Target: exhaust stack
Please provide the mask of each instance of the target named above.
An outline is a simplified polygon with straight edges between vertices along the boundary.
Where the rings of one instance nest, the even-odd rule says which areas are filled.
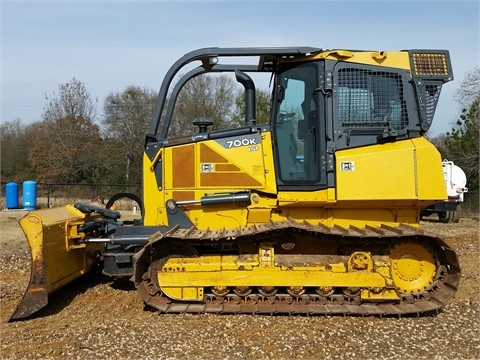
[[[245,90],[245,122],[246,126],[255,126],[256,121],[255,118],[256,109],[255,96],[255,86],[253,81],[250,76],[243,72],[235,70],[236,80],[244,86]]]

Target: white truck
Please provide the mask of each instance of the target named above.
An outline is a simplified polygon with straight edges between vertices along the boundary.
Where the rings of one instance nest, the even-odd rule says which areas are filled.
[[[436,213],[440,221],[445,223],[452,222],[459,222],[460,218],[461,204],[464,200],[464,193],[468,192],[468,188],[466,186],[466,176],[463,170],[451,161],[445,160],[442,163],[445,182],[448,197],[445,201],[437,203],[428,207],[421,212],[421,217],[429,216]]]

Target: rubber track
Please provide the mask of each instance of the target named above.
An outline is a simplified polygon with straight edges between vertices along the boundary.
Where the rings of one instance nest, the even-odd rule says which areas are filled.
[[[136,265],[135,284],[145,303],[163,313],[215,313],[236,314],[240,313],[255,314],[287,314],[320,315],[400,316],[412,314],[419,315],[424,313],[439,312],[456,292],[461,275],[458,260],[454,251],[448,247],[446,243],[434,234],[403,224],[398,227],[387,226],[358,228],[353,226],[344,228],[337,225],[331,228],[322,224],[316,225],[306,222],[300,223],[292,219],[227,230],[204,230],[172,228],[169,232],[153,234],[148,243],[135,257],[137,265],[144,263],[144,267]],[[258,295],[250,295],[245,298],[241,298],[235,295],[228,295],[222,298],[207,293],[205,303],[184,302],[172,300],[158,293],[154,293],[149,286],[150,279],[144,276],[144,270],[148,263],[152,246],[166,240],[224,241],[247,239],[287,229],[315,236],[327,235],[341,238],[384,239],[418,239],[435,243],[443,252],[443,256],[439,256],[441,261],[437,278],[429,289],[420,293],[402,296],[402,300],[397,302],[361,303],[359,298],[353,299],[343,295],[333,295],[326,298],[316,295],[303,295],[299,297],[279,294],[272,297],[265,297]]]

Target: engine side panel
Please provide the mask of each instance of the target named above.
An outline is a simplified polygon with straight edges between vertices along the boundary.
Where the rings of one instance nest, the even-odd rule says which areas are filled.
[[[399,201],[405,201],[408,205],[415,201],[414,206],[419,202],[439,201],[445,198],[445,186],[442,180],[442,171],[440,155],[433,145],[423,138],[414,139],[339,151],[336,152],[336,192],[338,201],[365,201],[386,200],[394,202]]]

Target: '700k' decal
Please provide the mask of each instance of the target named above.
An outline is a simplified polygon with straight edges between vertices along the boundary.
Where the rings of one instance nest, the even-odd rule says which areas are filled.
[[[260,137],[258,133],[252,134],[239,134],[239,136],[233,136],[222,138],[214,139],[217,143],[226,149],[234,149],[242,147],[248,147],[248,151],[250,152],[259,150],[261,141]]]
[[[258,145],[255,138],[242,138],[244,139],[227,140],[226,142],[227,148],[234,148],[244,146]]]

